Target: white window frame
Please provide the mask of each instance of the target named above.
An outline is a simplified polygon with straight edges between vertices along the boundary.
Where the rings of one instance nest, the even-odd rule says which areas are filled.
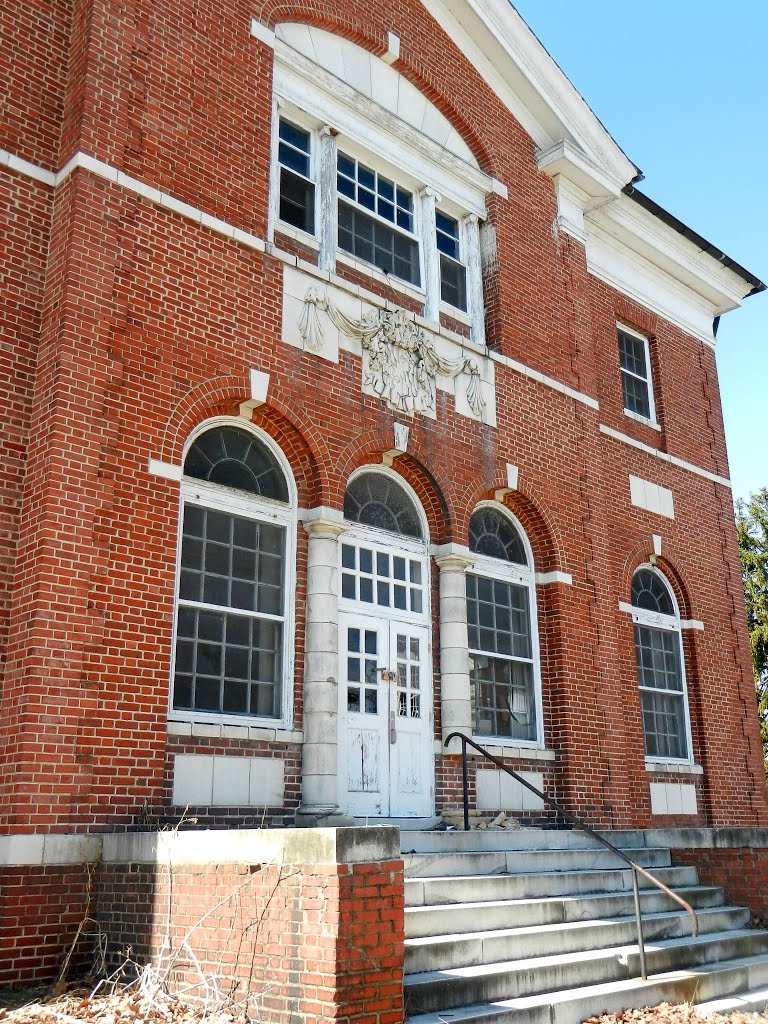
[[[685,734],[688,754],[686,758],[676,758],[669,756],[648,755],[645,751],[645,736],[642,720],[642,706],[640,705],[641,728],[643,732],[644,760],[650,764],[671,764],[694,765],[692,734],[684,650],[682,639],[682,623],[678,605],[674,592],[665,576],[653,564],[645,563],[636,567],[634,574],[641,570],[648,570],[658,579],[670,597],[674,611],[674,615],[667,615],[638,608],[630,604],[627,609],[631,615],[633,624],[670,632],[676,634],[678,646],[682,691],[673,691],[641,686],[637,677],[637,652],[633,630],[633,653],[635,661],[635,676],[638,692],[669,693],[679,697],[682,693]]]
[[[376,173],[393,181],[395,187],[409,192],[412,199],[413,232],[409,232],[401,227],[339,192],[336,180],[334,198],[338,210],[338,201],[343,201],[359,212],[417,243],[420,281],[418,285],[400,278],[393,274],[386,274],[374,264],[360,259],[337,245],[337,259],[354,264],[365,272],[373,272],[386,277],[386,280],[398,288],[414,293],[423,298],[426,294],[426,274],[424,242],[424,232],[418,193],[421,187],[412,177],[393,165],[389,164],[362,148],[351,139],[341,138],[337,140],[337,157],[339,150],[359,163],[363,163]]]
[[[171,657],[167,721],[279,729],[291,729],[293,724],[294,694],[297,503],[297,490],[292,471],[282,451],[265,432],[239,418],[231,417],[214,417],[197,427],[185,444],[181,463],[182,467],[192,444],[204,433],[217,427],[232,427],[252,433],[275,457],[286,482],[289,499],[288,504],[183,476],[180,487],[175,576]],[[282,526],[285,530],[283,627],[280,708],[280,717],[234,715],[209,711],[174,709],[173,704],[178,614],[181,605],[179,595],[184,508],[188,503],[226,513]],[[239,609],[225,608],[195,602],[193,606],[237,613]],[[253,617],[273,619],[280,618],[267,614]]]
[[[414,196],[414,237],[418,240],[421,284],[417,286],[391,275],[384,275],[374,265],[360,260],[336,247],[331,259],[364,274],[409,297],[469,327],[474,340],[485,348],[485,311],[481,288],[472,287],[469,259],[480,261],[479,243],[469,251],[466,217],[486,218],[485,197],[493,181],[476,168],[463,167],[451,156],[440,162],[399,139],[393,129],[391,114],[373,109],[369,100],[365,100],[361,112],[352,113],[315,83],[311,83],[294,69],[289,71],[281,62],[275,88],[270,176],[268,243],[274,244],[274,234],[281,234],[323,253],[324,245],[321,235],[323,216],[320,175],[319,134],[324,125],[332,126],[337,147],[409,190]],[[313,159],[315,194],[315,235],[311,235],[279,220],[279,176],[277,123],[280,116],[313,133]],[[427,246],[419,196],[425,188],[437,192],[440,208],[460,221],[467,278],[467,311],[461,310],[441,301],[439,289],[439,264],[437,268],[438,292],[433,301],[427,293],[428,284],[433,275],[430,262],[435,259],[436,239]],[[338,194],[334,177],[332,200],[338,203]],[[362,212],[377,217],[375,213],[360,206]],[[382,218],[383,223],[397,230],[401,229]],[[334,271],[334,265],[324,264],[322,269]]]
[[[458,212],[442,201],[435,205],[436,212],[456,220],[458,225],[458,246],[460,258],[454,261],[464,268],[465,276],[465,287],[467,308],[463,310],[446,302],[442,298],[442,281],[440,273],[440,252],[438,248],[438,278],[440,290],[440,311],[457,322],[467,325],[471,325],[471,302],[469,272],[467,261],[468,235],[465,214]]]
[[[320,122],[295,106],[276,99],[273,105],[272,148],[270,163],[270,179],[271,183],[269,203],[270,224],[268,226],[268,238],[273,243],[275,232],[294,239],[316,251],[319,247],[319,189],[318,172],[320,155],[319,150],[319,134]],[[279,123],[281,118],[308,132],[310,137],[310,178],[304,179],[314,184],[314,199],[313,220],[316,232],[311,233],[281,220],[279,215],[280,205],[280,172],[281,165],[279,159]]]
[[[513,746],[530,749],[544,749],[543,702],[535,566],[530,542],[518,519],[503,504],[493,501],[482,501],[473,509],[473,513],[484,508],[490,508],[507,518],[519,534],[526,554],[527,566],[519,565],[472,552],[473,564],[465,573],[527,588],[528,593],[533,677],[533,694],[535,705],[537,734],[535,740],[526,740],[508,736],[487,735],[473,732],[475,736],[493,745]],[[515,660],[486,651],[479,651],[469,647],[468,651],[470,659],[477,654],[509,660]],[[475,711],[474,707],[471,714],[474,720]]]
[[[650,354],[649,337],[620,322],[616,322],[617,338],[617,352],[618,350],[618,331],[623,332],[634,338],[643,342],[645,363],[647,377],[643,378],[632,371],[628,370],[621,366],[621,359],[619,354],[619,363],[620,375],[627,374],[637,380],[643,381],[647,388],[650,414],[649,418],[623,407],[623,412],[627,417],[655,428],[660,427],[657,420],[654,393],[652,368]],[[623,402],[623,380],[622,382],[622,406]]]

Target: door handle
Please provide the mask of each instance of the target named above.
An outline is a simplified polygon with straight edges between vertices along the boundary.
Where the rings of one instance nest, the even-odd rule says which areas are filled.
[[[389,716],[389,733],[390,745],[396,745],[397,739],[395,712],[392,709]]]

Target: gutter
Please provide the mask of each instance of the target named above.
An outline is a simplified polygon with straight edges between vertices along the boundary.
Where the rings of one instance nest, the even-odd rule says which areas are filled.
[[[698,247],[703,252],[734,273],[752,287],[745,297],[750,297],[766,290],[766,284],[715,246],[662,207],[645,194],[641,192],[631,183],[622,189],[623,194],[631,199],[648,212]]]

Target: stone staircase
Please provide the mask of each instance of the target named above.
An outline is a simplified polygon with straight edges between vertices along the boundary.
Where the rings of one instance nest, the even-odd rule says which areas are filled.
[[[750,910],[726,905],[722,888],[700,885],[694,867],[672,867],[669,849],[646,847],[643,831],[605,834],[612,842],[694,906],[699,922],[699,936],[692,938],[690,917],[669,897],[640,879],[648,980],[642,981],[637,943],[631,872],[624,862],[585,833],[526,829],[514,832],[401,832],[401,843],[405,865],[405,996],[409,1024],[576,1024],[601,1011],[658,1004],[663,1001],[700,1003],[711,1009],[764,1009],[768,1003],[768,931],[749,927]]]

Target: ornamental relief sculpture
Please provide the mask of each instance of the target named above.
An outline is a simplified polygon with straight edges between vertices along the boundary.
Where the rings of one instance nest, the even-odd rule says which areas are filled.
[[[312,287],[305,293],[304,304],[298,327],[306,348],[316,353],[322,348],[323,334],[320,312],[324,312],[341,334],[360,341],[364,354],[364,385],[368,385],[393,410],[405,413],[434,413],[436,377],[440,375],[452,379],[463,373],[467,375],[466,393],[469,406],[477,417],[481,418],[485,405],[481,389],[481,378],[477,364],[468,358],[446,359],[440,356],[428,334],[402,309],[373,309],[359,320],[350,319],[318,288]]]

